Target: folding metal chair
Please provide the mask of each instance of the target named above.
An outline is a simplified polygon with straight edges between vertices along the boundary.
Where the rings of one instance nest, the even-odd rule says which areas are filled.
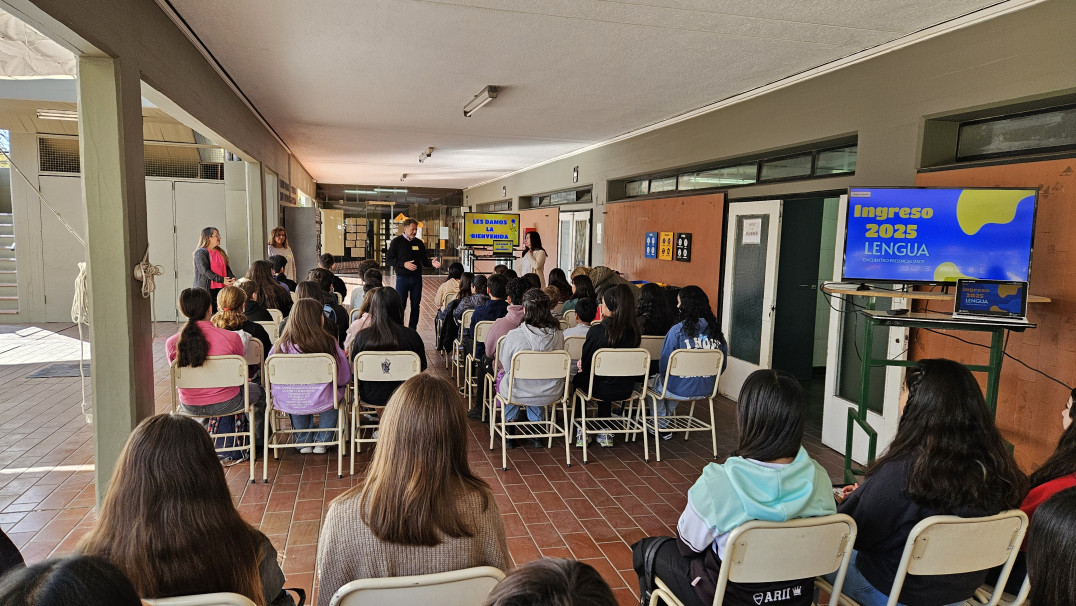
[[[651,418],[647,420],[647,410],[643,411],[644,423],[649,423],[649,427],[655,437],[655,452],[657,461],[661,461],[659,423],[663,420],[668,422],[668,426],[660,431],[665,432],[684,432],[684,439],[687,440],[691,431],[711,431],[713,455],[717,458],[714,400],[717,396],[719,377],[724,359],[724,355],[720,350],[706,349],[678,349],[671,353],[663,379],[660,393],[653,389],[647,389],[646,395],[652,403]],[[713,386],[709,394],[703,395],[681,397],[671,397],[668,390],[669,378],[713,378]],[[666,399],[691,401],[690,409],[687,415],[673,415],[662,417],[657,416],[658,401]],[[710,415],[710,422],[706,423],[694,417],[696,401],[707,399]],[[644,459],[649,461],[648,440],[644,437]]]
[[[498,393],[493,397],[496,405],[492,411],[490,445],[490,451],[494,446],[496,435],[501,435],[502,455],[502,469],[507,471],[507,451],[508,427],[520,432],[519,437],[532,438],[547,438],[550,447],[554,437],[564,437],[566,461],[570,467],[570,455],[568,441],[569,426],[567,409],[570,391],[569,379],[571,358],[564,350],[543,352],[533,351],[520,351],[513,354],[507,376],[507,393]],[[513,399],[516,380],[551,380],[560,379],[564,381],[564,388],[551,396],[550,401],[540,404],[522,404]],[[522,406],[541,406],[547,409],[546,419],[542,421],[510,421],[506,419],[505,408],[508,404]],[[556,404],[561,404],[564,422],[560,425],[556,421]],[[500,410],[501,424],[496,423],[496,410]]]
[[[330,606],[381,606],[385,604],[393,604],[397,606],[418,606],[432,604],[440,606],[480,606],[491,591],[504,576],[502,571],[494,567],[484,566],[434,574],[362,579],[350,582],[339,588],[331,598]]]
[[[476,375],[478,358],[476,354],[477,344],[484,341],[495,321],[484,321],[476,323],[475,327],[471,350],[465,357],[465,375],[464,388],[467,393],[469,408],[473,406],[474,391],[478,385],[478,380]],[[484,413],[485,409],[483,406],[483,422],[485,419]]]
[[[142,602],[147,606],[255,606],[255,603],[245,596],[239,594],[222,592],[218,593],[201,594],[154,599],[143,599]]]
[[[256,323],[262,326],[266,330],[271,342],[275,344],[279,339],[280,335],[279,326],[279,322],[269,321],[257,321]]]
[[[447,353],[446,364],[446,369],[451,365],[453,369],[453,374],[458,388],[463,378],[463,356],[462,347],[465,332],[469,327],[474,311],[473,309],[463,311],[459,326],[459,333],[457,337],[454,341],[452,351]]]
[[[578,323],[578,319],[576,309],[572,309],[567,311],[562,314],[562,318],[568,323],[569,328],[576,326]]]
[[[378,439],[374,434],[378,427],[378,423],[363,423],[363,415],[377,412],[382,406],[365,405],[361,400],[360,391],[360,383],[364,381],[378,382],[387,381],[392,382],[405,381],[421,372],[421,360],[416,353],[409,351],[365,351],[356,354],[352,363],[353,381],[353,392],[351,412],[351,474],[354,475],[355,453],[361,451],[361,443],[376,443]],[[364,431],[371,433],[368,437],[361,437]]]
[[[338,449],[338,478],[342,477],[342,459],[344,452],[344,437],[347,413],[347,401],[335,398],[338,389],[336,360],[334,356],[322,353],[310,354],[273,354],[265,362],[265,377],[268,388],[266,395],[266,415],[263,464],[263,481],[267,481],[268,451],[273,448],[274,458],[279,458],[279,449],[307,446],[327,446],[336,445]],[[339,413],[336,427],[332,429],[284,429],[282,425],[288,414],[274,406],[273,385],[312,385],[330,384],[334,395],[334,408]],[[336,439],[330,442],[320,442],[316,440],[306,442],[288,441],[288,436],[300,433],[309,433],[314,437],[323,431],[335,433]]]
[[[273,322],[275,322],[278,326],[283,319],[283,313],[278,309],[272,308],[268,308],[267,310],[271,317]]]
[[[635,437],[640,433],[644,433],[644,428],[641,411],[645,390],[635,390],[624,402],[620,416],[598,417],[587,418],[586,408],[589,403],[595,400],[593,393],[594,379],[599,376],[612,377],[628,377],[643,376],[644,384],[649,370],[650,356],[646,349],[640,348],[601,348],[595,352],[592,364],[587,391],[577,389],[574,394],[572,416],[572,428],[582,433],[583,463],[588,463],[587,448],[588,434],[597,433],[623,434]],[[576,416],[575,403],[579,403],[578,418]],[[646,438],[644,434],[644,447]]]

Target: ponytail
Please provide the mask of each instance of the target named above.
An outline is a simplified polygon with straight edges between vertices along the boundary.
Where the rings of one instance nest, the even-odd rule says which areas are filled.
[[[231,286],[223,288],[218,294],[217,301],[219,311],[211,318],[211,322],[218,328],[233,331],[241,329],[247,320],[244,311],[247,298],[245,291],[238,287]]]
[[[189,288],[182,291],[179,298],[179,304],[180,310],[188,319],[181,331],[177,344],[177,362],[180,367],[197,367],[202,366],[208,356],[209,344],[203,332],[196,322],[203,320],[211,306],[211,296],[209,292],[200,288]]]

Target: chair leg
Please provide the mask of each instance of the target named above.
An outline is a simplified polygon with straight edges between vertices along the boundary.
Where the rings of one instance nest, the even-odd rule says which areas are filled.
[[[271,424],[269,418],[272,413],[272,405],[271,400],[267,397],[265,416],[266,414],[263,424],[263,483],[268,483],[267,474],[270,427]]]
[[[566,458],[566,466],[571,467],[570,449],[569,438],[570,434],[568,417],[567,402],[562,400],[562,411],[564,423],[563,433],[564,437],[565,452]],[[554,415],[555,413],[555,407],[554,409]]]
[[[250,483],[256,483],[255,474],[256,442],[255,424],[254,423],[256,412],[248,403],[247,415],[248,417],[248,429],[247,431],[249,439],[248,445],[249,451],[250,466],[249,473]]]
[[[694,412],[696,401],[692,400],[688,416],[694,419]],[[684,432],[684,440],[686,441],[689,439],[690,431],[686,430]]]
[[[357,427],[357,417],[359,409],[357,401],[351,412],[351,426],[352,430],[349,438],[350,446],[350,472],[353,477],[354,475],[356,452],[355,448],[358,436]]]
[[[709,399],[710,421],[710,426],[711,432],[713,453],[714,459],[718,458],[716,435],[716,429],[713,397]]]
[[[502,471],[507,471],[507,423],[505,411],[505,408],[502,404],[501,409],[501,435],[502,457]]]

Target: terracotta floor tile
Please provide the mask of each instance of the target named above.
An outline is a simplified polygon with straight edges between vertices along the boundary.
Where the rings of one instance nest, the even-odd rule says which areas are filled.
[[[572,533],[562,535],[564,542],[572,552],[575,559],[583,559],[605,557],[603,552],[589,535],[584,532],[582,533]]]
[[[551,523],[544,523],[542,524],[528,524],[528,529],[535,543],[539,549],[562,546],[565,543],[555,526]]]
[[[626,570],[632,568],[632,549],[628,544],[622,541],[616,541],[614,542],[602,543],[596,544],[603,554],[612,564],[618,570]]]

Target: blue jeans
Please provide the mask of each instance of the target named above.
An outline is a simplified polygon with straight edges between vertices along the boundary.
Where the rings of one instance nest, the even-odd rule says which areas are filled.
[[[339,413],[338,409],[333,408],[320,413],[318,413],[318,429],[334,429],[337,425]],[[303,415],[289,414],[293,429],[310,429],[313,425],[313,419],[314,415]],[[317,432],[316,437],[312,442],[329,442],[334,440],[334,434],[330,431]],[[312,432],[294,434],[296,443],[308,443]]]
[[[421,304],[423,280],[421,275],[411,276],[397,275],[395,281],[395,288],[400,297],[402,305],[406,308],[409,298],[411,306],[408,322],[408,326],[413,329],[417,328]]]
[[[670,422],[661,418],[674,415],[677,407],[679,403],[692,401],[694,398],[683,399],[668,391],[666,395],[674,397],[663,399],[656,399],[656,405],[648,397],[647,402],[650,407],[646,410],[648,414],[655,414],[655,407],[659,429],[665,429]],[[654,385],[652,389],[656,392],[660,394],[663,388],[663,376],[659,375],[653,381]]]
[[[528,421],[542,421],[544,418],[544,407],[538,406],[525,406]],[[505,418],[507,422],[511,422],[515,420],[519,410],[522,407],[509,404],[504,407]]]
[[[862,574],[858,569],[856,563],[858,552],[853,550],[841,593],[854,600],[863,606],[886,606],[889,596],[875,588]],[[836,572],[825,576],[826,580],[832,584],[836,578]],[[947,606],[959,606],[964,602],[957,602]],[[899,602],[897,606],[905,606]]]

